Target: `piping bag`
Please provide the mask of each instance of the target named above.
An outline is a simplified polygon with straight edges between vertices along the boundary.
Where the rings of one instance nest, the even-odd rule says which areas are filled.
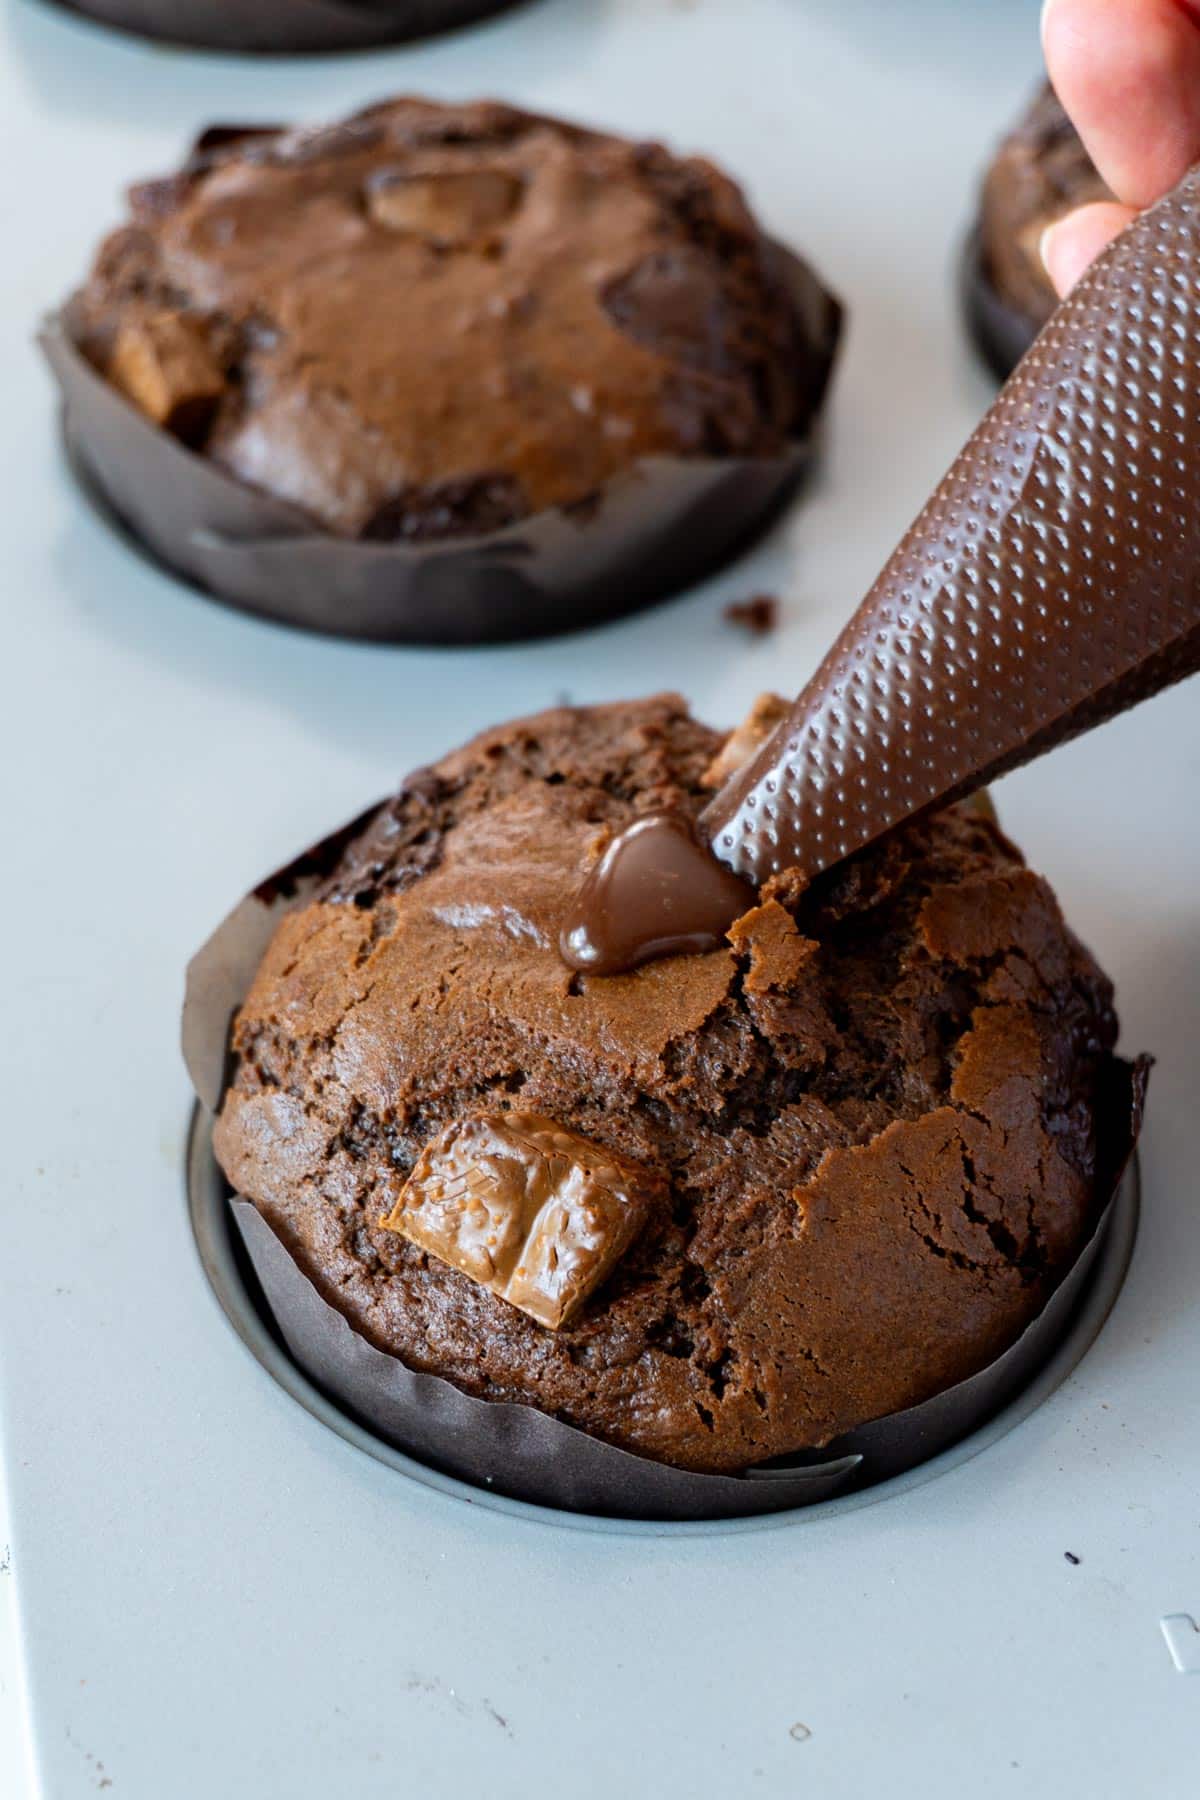
[[[1085,274],[1033,344],[780,725],[702,812],[687,874],[672,841],[669,876],[654,870],[653,829],[639,820],[634,850],[623,833],[588,877],[562,936],[563,954],[572,965],[602,975],[673,950],[718,944],[738,911],[735,877],[756,887],[785,868],[813,878],[907,819],[963,796],[1200,669],[1200,164],[1170,193],[1134,221]]]

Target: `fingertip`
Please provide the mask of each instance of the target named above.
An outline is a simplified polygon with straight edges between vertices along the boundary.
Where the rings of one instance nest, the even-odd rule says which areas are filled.
[[[1135,215],[1133,209],[1105,201],[1083,207],[1052,224],[1043,232],[1039,247],[1041,259],[1060,298],[1064,298],[1097,256],[1125,228]]]
[[[1044,268],[1050,273],[1053,266],[1053,245],[1059,222],[1056,221],[1042,231],[1039,241],[1039,258]]]
[[[1095,16],[1090,0],[1043,0],[1040,22],[1041,43],[1048,65],[1052,65],[1060,51],[1068,54],[1079,49],[1086,36],[1089,10]]]
[[[1175,184],[1200,152],[1200,19],[1184,0],[1044,0],[1041,25],[1044,54],[1054,88],[1110,188],[1128,205],[1147,205]]]
[[[1080,271],[1075,269],[1075,259],[1067,246],[1060,248],[1060,240],[1063,236],[1062,228],[1066,221],[1058,221],[1043,230],[1039,243],[1039,256],[1059,298],[1064,298]]]

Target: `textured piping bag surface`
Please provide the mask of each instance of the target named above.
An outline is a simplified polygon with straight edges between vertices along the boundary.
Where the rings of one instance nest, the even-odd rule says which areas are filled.
[[[908,817],[967,793],[1200,668],[1200,169],[1193,169],[1170,195],[1135,221],[1087,273],[1036,340],[772,739],[711,803],[701,823],[718,857],[758,884],[783,866],[816,875]]]

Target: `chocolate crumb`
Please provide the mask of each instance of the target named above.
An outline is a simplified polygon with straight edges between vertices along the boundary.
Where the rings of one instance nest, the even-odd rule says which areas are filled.
[[[760,594],[743,601],[731,603],[724,608],[724,616],[728,622],[744,630],[752,637],[767,636],[777,628],[780,603],[775,596]]]
[[[1070,1550],[1064,1552],[1065,1559],[1071,1564],[1076,1566],[1080,1564],[1081,1558]]]

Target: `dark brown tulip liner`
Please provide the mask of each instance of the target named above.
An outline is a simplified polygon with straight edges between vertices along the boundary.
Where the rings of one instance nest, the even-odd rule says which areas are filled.
[[[1093,1230],[1043,1310],[1004,1354],[976,1375],[913,1408],[872,1422],[819,1450],[773,1461],[733,1476],[698,1474],[667,1467],[610,1445],[530,1407],[473,1398],[439,1377],[415,1371],[369,1343],[326,1301],[252,1202],[230,1192],[228,1202],[265,1303],[294,1361],[318,1387],[385,1441],[466,1482],[531,1503],[616,1518],[676,1522],[734,1518],[792,1510],[865,1487],[925,1462],[981,1426],[1026,1386],[1066,1332],[1109,1226],[1114,1200],[1140,1130],[1147,1064],[1114,1064],[1113,1091],[1097,1108],[1108,1127]],[[202,1113],[209,1123],[219,1109],[228,1079],[230,1026],[283,912],[303,904],[372,815],[366,813],[262,883],[237,906],[190,963],[182,1025],[184,1055]]]
[[[979,229],[976,225],[969,234],[963,249],[960,271],[960,291],[963,310],[970,335],[987,366],[1000,381],[1006,380],[1038,335],[1040,323],[1003,300],[992,281],[983,258]]]
[[[312,52],[370,47],[447,30],[470,23],[510,6],[514,0],[55,0],[67,10],[134,34],[191,47],[243,52]]]
[[[661,600],[708,575],[761,531],[794,491],[809,462],[840,333],[841,308],[801,260],[781,251],[813,363],[813,429],[779,458],[652,458],[615,477],[585,505],[542,512],[486,535],[417,543],[354,542],[322,531],[292,505],[245,485],[155,426],[99,375],[75,347],[59,314],[48,317],[38,338],[60,389],[68,453],[84,493],[139,546],[193,585],[246,611],[314,631],[367,640],[448,645],[511,641],[585,628]]]

